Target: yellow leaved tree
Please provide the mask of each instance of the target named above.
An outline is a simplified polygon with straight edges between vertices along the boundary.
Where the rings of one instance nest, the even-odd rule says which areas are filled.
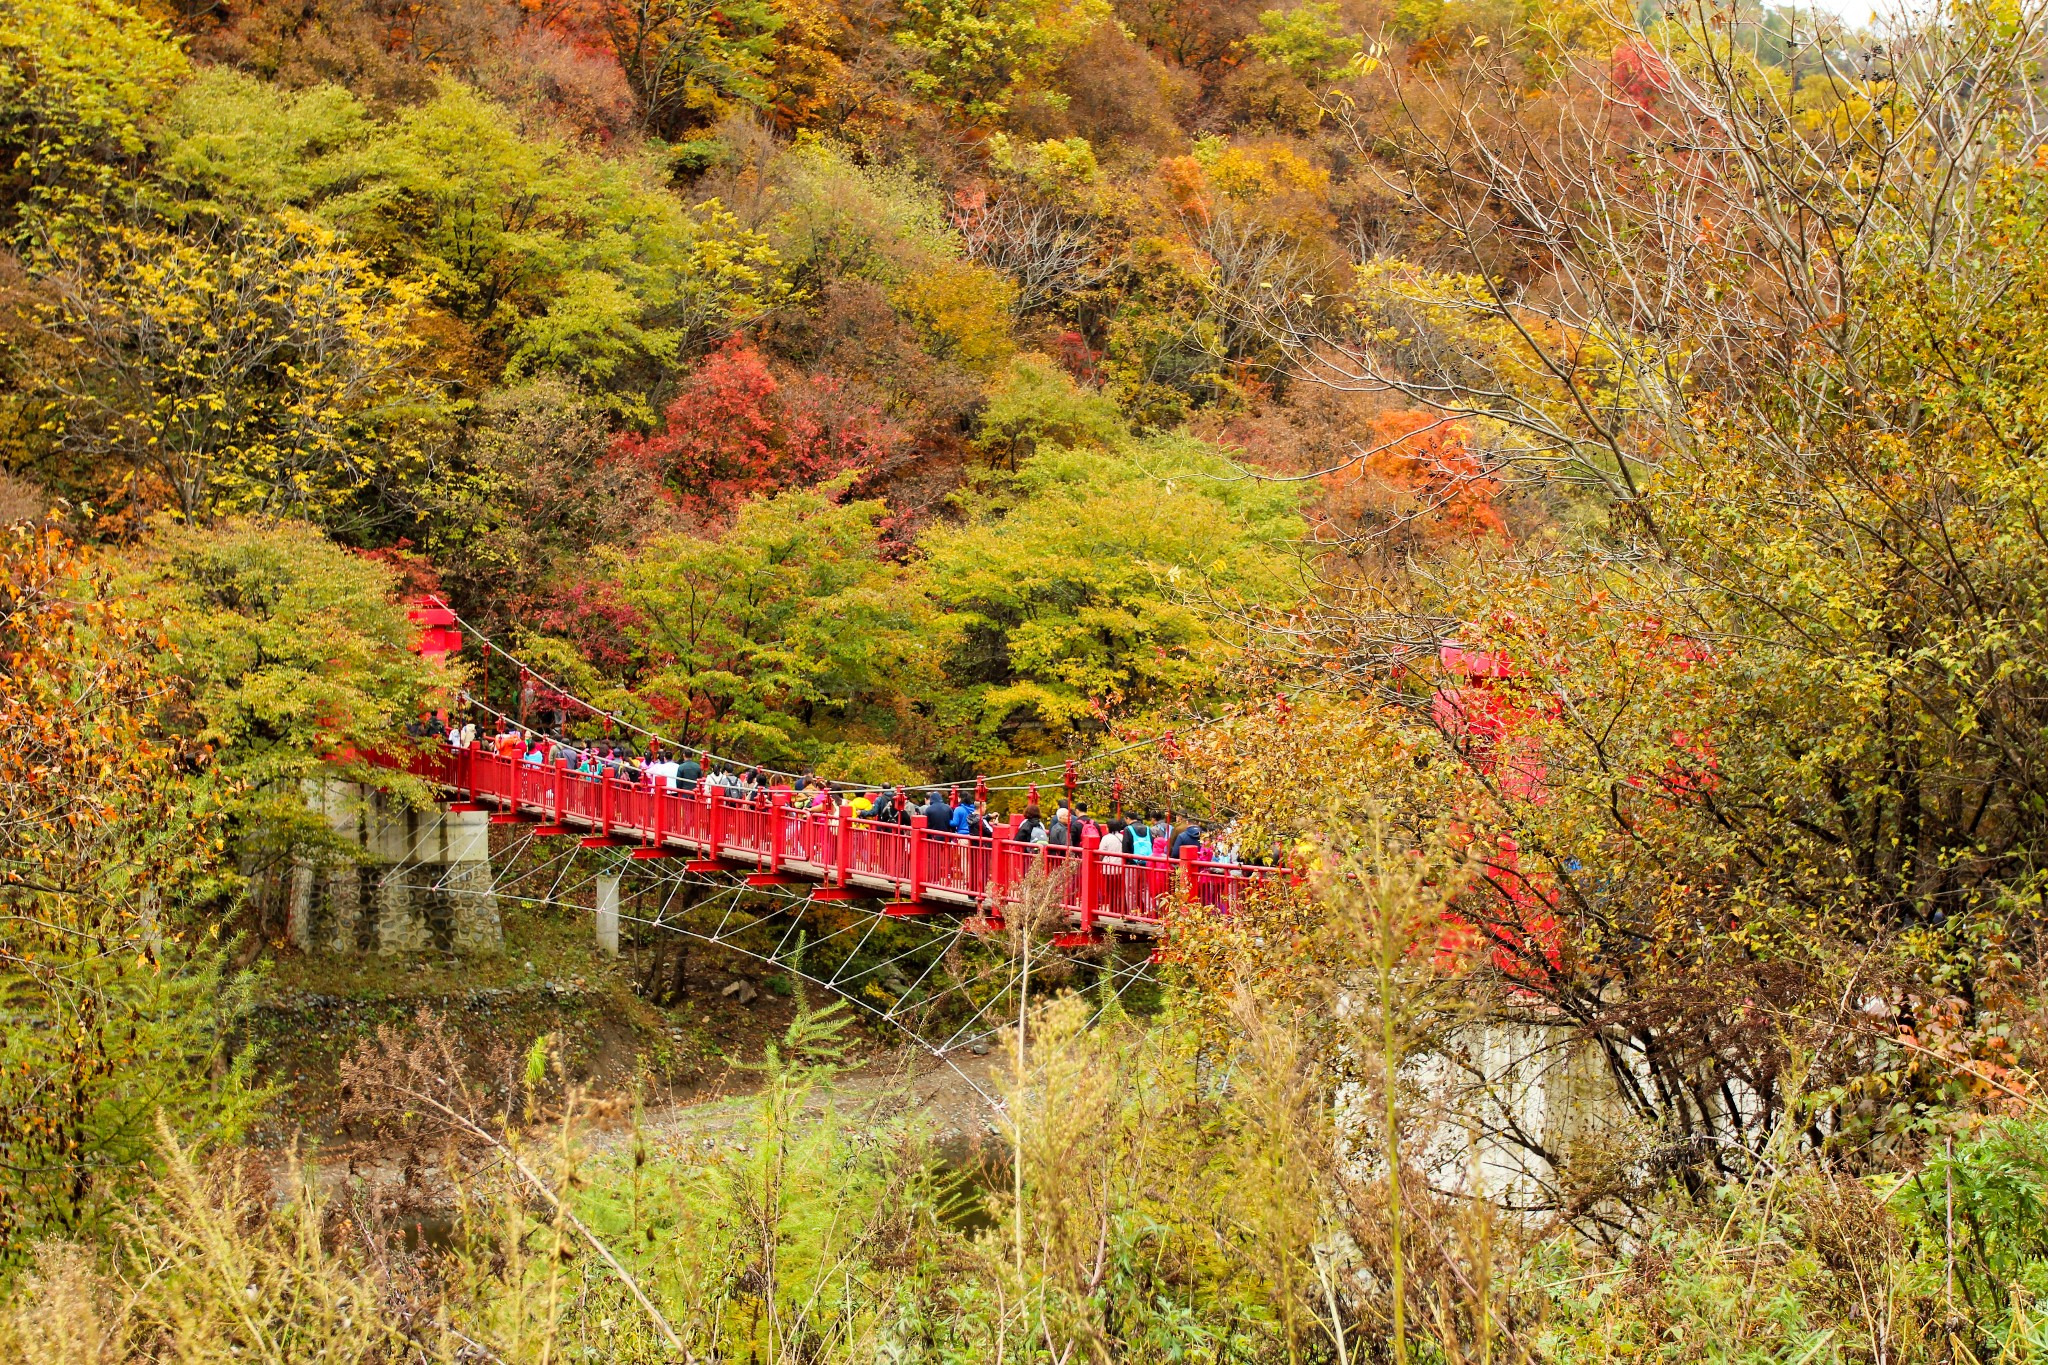
[[[331,231],[301,218],[276,216],[206,230],[127,226],[53,243],[35,264],[47,288],[44,323],[65,342],[62,361],[41,377],[63,419],[60,446],[107,469],[103,493],[164,494],[186,519],[207,519],[237,511],[328,516],[367,485],[404,479],[418,452],[392,436],[398,418],[433,400],[434,391],[412,366],[420,342],[411,329],[425,296],[419,284],[380,277]]]

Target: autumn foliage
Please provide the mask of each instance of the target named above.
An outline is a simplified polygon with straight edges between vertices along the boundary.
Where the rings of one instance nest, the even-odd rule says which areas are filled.
[[[1385,412],[1374,418],[1355,458],[1325,473],[1321,480],[1332,517],[1344,525],[1412,525],[1429,533],[1464,538],[1506,535],[1506,526],[1495,504],[1501,485],[1472,448],[1469,425],[1444,415],[1404,409]]]
[[[873,407],[849,401],[839,382],[828,376],[778,380],[759,351],[736,339],[705,359],[664,412],[665,427],[651,435],[626,434],[614,445],[614,457],[637,461],[656,472],[683,507],[700,517],[723,517],[744,499],[826,480],[848,471],[872,471],[887,460],[901,436]]]
[[[306,793],[367,777],[339,755],[387,751],[427,699],[462,697],[600,742],[642,725],[671,743],[851,784],[992,783],[1001,815],[1073,758],[1083,799],[1197,820],[1219,860],[1278,858],[1302,874],[1272,898],[1187,904],[1152,963],[1111,929],[1067,943],[1097,968],[1069,1035],[995,1001],[1030,1069],[1127,1028],[1189,1091],[1108,1061],[1022,1079],[1003,1119],[1072,1106],[1014,1166],[1015,1253],[936,1212],[775,1220],[789,1189],[877,1165],[749,1152],[727,1260],[637,1262],[653,1295],[688,1298],[698,1359],[1174,1362],[1687,1358],[1723,1344],[1759,1361],[2043,1360],[2048,1140],[2036,1099],[2048,1067],[2048,475],[2048,178],[2036,146],[2048,24],[2037,5],[1912,5],[1882,42],[1798,9],[1293,0],[183,0],[0,0],[0,522],[0,579],[0,1289],[28,1241],[98,1237],[157,1143],[229,1136],[251,1103],[229,1059],[233,962],[296,955],[286,915],[339,833]],[[622,1336],[631,1310],[516,1228],[489,1274],[388,1278],[405,1292],[481,1294],[377,1315],[336,1296],[336,1319],[405,1331],[352,1359],[556,1359],[560,1322],[623,1359],[682,1356]],[[147,1332],[89,1355],[296,1360],[241,1334],[270,1282],[216,1274],[234,1323],[202,1351]],[[429,590],[520,659],[423,664],[398,595]],[[1571,1079],[1541,1124],[1458,1105],[1547,1068]],[[186,1191],[118,1233],[165,1302],[186,1295],[143,1226],[197,1216]],[[1420,1148],[1350,1146],[1362,1094],[1390,1141],[1411,1098],[1435,1130]],[[797,1267],[849,1265],[846,1236],[885,1258],[811,1296]],[[907,1139],[888,1189],[917,1198],[930,1153]],[[695,1035],[634,1019],[656,1068]],[[557,840],[566,888],[613,855]],[[1155,967],[1195,996],[1149,1014]],[[536,672],[590,704],[556,716]]]
[[[1670,91],[1676,75],[1666,57],[1646,42],[1626,42],[1615,49],[1610,61],[1610,77],[1615,88],[1627,104],[1632,105],[1639,121],[1646,127],[1650,126],[1661,97]]]

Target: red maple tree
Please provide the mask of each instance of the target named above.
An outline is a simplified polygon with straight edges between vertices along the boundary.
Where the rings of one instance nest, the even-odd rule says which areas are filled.
[[[1505,535],[1508,530],[1495,504],[1500,484],[1471,447],[1469,429],[1454,419],[1422,411],[1394,410],[1374,417],[1359,458],[1329,473],[1322,480],[1333,511],[1348,520],[1366,520],[1390,514],[1403,521],[1419,522],[1460,536]]]
[[[760,353],[744,340],[735,338],[704,360],[664,411],[664,429],[649,435],[625,434],[615,443],[614,454],[649,465],[686,509],[704,518],[722,518],[744,499],[813,484],[850,470],[878,468],[900,442],[903,434],[873,406],[853,399],[838,380],[828,375],[778,379]]]

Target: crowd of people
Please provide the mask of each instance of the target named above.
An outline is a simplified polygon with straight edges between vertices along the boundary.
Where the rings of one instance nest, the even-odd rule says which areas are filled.
[[[926,788],[923,795],[903,789],[829,782],[814,775],[792,775],[730,763],[653,743],[639,754],[623,743],[604,741],[579,746],[566,739],[500,722],[495,733],[481,735],[475,722],[454,723],[444,712],[426,713],[408,729],[417,737],[443,741],[459,750],[477,746],[509,761],[596,776],[608,774],[618,783],[668,790],[724,791],[729,802],[748,807],[772,806],[835,815],[843,804],[855,820],[908,827],[920,815],[928,828],[976,840],[992,839],[1005,815],[991,809],[992,803],[947,787]],[[1048,816],[1036,800],[1026,802],[1009,832],[1011,840],[1056,851],[1094,846],[1100,851],[1105,876],[1142,886],[1157,878],[1161,894],[1172,867],[1193,851],[1194,860],[1217,869],[1283,866],[1281,844],[1264,849],[1245,848],[1233,823],[1216,826],[1163,811],[1097,813],[1077,796],[1060,795]]]

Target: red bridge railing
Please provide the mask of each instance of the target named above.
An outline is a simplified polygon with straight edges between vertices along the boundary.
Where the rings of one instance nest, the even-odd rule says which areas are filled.
[[[552,765],[530,763],[473,748],[438,750],[406,760],[380,760],[458,795],[458,799],[558,834],[582,834],[587,845],[631,847],[638,857],[679,856],[831,888],[843,899],[860,892],[890,896],[901,914],[945,905],[1000,916],[1030,874],[1041,867],[1052,873],[1070,924],[1086,934],[1105,928],[1155,930],[1169,901],[1176,897],[1227,912],[1261,882],[1293,875],[1286,869],[1202,861],[1188,848],[1179,859],[1102,852],[1091,832],[1077,850],[1017,841],[1006,823],[988,838],[930,829],[920,813],[907,826],[857,818],[845,804],[828,811],[802,810],[786,803],[786,794],[763,791],[751,798],[712,784],[665,789]]]

